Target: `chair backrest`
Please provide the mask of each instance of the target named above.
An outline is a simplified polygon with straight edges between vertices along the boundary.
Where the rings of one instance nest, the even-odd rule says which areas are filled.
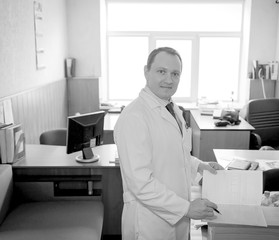
[[[259,99],[251,100],[241,112],[242,117],[246,120],[255,128],[254,132],[261,136],[263,144],[266,144],[266,142],[275,141],[279,141],[279,99],[275,98],[269,99]]]
[[[64,130],[64,128],[62,129],[57,129],[51,130],[44,132],[40,135],[40,144],[49,145],[55,145],[66,146],[66,141],[67,131],[66,127]]]
[[[103,140],[102,144],[114,144],[113,130],[104,130],[103,135]]]

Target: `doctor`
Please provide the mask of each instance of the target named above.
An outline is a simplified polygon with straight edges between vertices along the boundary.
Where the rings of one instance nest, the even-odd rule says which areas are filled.
[[[201,219],[214,217],[213,208],[217,208],[216,204],[205,199],[190,200],[191,183],[196,176],[197,171],[201,173],[206,170],[216,174],[218,169],[223,169],[218,163],[205,163],[190,155],[191,147],[191,133],[190,128],[186,128],[186,124],[181,111],[177,105],[173,103],[174,116],[167,110],[166,105],[172,102],[171,98],[176,91],[179,83],[182,69],[182,61],[178,52],[172,48],[164,47],[153,50],[148,57],[147,64],[144,68],[144,72],[146,80],[146,86],[141,91],[136,99],[123,110],[116,124],[114,132],[115,140],[120,158],[120,165],[124,192],[123,196],[124,202],[122,217],[122,240],[184,240],[189,239],[190,231],[190,219]]]

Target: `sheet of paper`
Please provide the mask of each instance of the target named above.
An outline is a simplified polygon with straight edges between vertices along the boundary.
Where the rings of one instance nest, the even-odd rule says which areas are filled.
[[[256,159],[255,161],[259,163],[259,169],[263,171],[272,169],[277,168],[279,168],[279,159],[277,160],[272,160]]]
[[[260,171],[225,170],[224,170],[220,170],[216,175],[211,173],[207,171],[204,172],[203,177],[202,197],[210,200],[216,203],[223,204],[256,205],[260,206],[261,202],[262,194],[262,172]]]
[[[229,164],[230,164],[231,161],[236,160],[246,160],[246,161],[250,160],[243,157],[234,156],[230,155],[219,155],[218,153],[218,161],[219,159],[222,163],[222,166],[226,169],[227,169]],[[215,154],[216,156],[216,153]]]
[[[221,214],[215,214],[217,218],[213,220],[207,220],[207,222],[211,222],[225,224],[246,225],[267,227],[267,225],[264,214],[261,207],[260,206],[250,205],[240,205],[222,204],[218,204],[218,210],[219,210]]]
[[[262,171],[225,170],[220,170],[217,174],[212,174],[206,170],[203,175],[202,198],[206,198],[215,203],[216,203],[221,214],[215,214],[218,218],[211,220],[205,220],[209,222],[227,224],[243,225],[262,226],[267,227],[263,211],[260,205],[262,196],[262,183],[263,179],[262,175]]]

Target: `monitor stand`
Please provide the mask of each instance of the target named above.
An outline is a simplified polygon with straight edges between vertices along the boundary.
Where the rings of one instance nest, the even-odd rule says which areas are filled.
[[[82,149],[82,155],[80,155],[76,157],[76,161],[82,163],[90,163],[95,162],[99,160],[100,156],[97,154],[94,155],[92,150],[91,147],[87,147]]]

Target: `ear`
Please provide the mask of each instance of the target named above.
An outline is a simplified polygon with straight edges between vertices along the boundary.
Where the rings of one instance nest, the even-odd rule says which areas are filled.
[[[147,65],[145,65],[144,68],[144,72],[145,78],[146,78],[149,71],[148,72]]]

